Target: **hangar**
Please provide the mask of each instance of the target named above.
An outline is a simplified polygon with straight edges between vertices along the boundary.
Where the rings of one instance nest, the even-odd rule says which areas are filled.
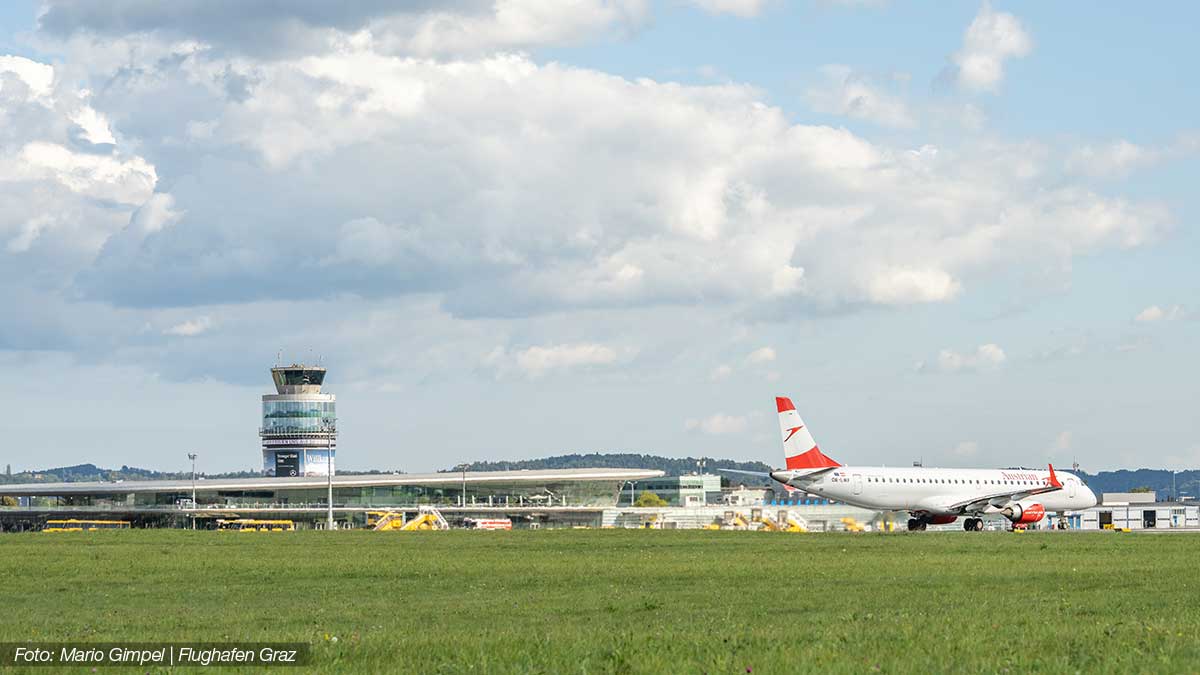
[[[1114,529],[1146,530],[1191,529],[1200,528],[1200,505],[1193,501],[1178,501],[1158,502],[1154,492],[1144,493],[1103,493],[1099,504],[1089,509],[1067,516],[1075,521],[1071,523],[1074,528],[1087,530]]]

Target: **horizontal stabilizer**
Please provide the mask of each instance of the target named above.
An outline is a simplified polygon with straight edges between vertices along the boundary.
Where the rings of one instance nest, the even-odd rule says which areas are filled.
[[[722,468],[718,468],[717,471],[728,473],[765,477],[769,478],[771,474],[768,472],[755,471],[731,469]]]

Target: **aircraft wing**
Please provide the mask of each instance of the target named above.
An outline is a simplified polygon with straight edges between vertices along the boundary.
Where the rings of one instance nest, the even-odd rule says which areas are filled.
[[[1049,465],[1050,477],[1048,484],[1036,487],[1025,487],[1018,490],[1004,491],[975,496],[970,499],[946,505],[939,507],[950,513],[959,513],[979,511],[990,505],[995,506],[1001,506],[1010,502],[1019,501],[1035,495],[1057,491],[1062,489],[1062,484],[1057,478],[1052,465]],[[1003,500],[997,505],[997,500]]]
[[[770,472],[761,472],[719,468],[718,471],[729,473],[768,477],[785,484],[790,484],[792,480],[812,480],[833,470],[841,468],[840,466],[829,466],[831,467],[808,468],[777,470]]]
[[[764,472],[744,470],[729,469],[723,468],[718,468],[717,471],[727,473],[749,475],[768,478],[770,477],[770,472]]]

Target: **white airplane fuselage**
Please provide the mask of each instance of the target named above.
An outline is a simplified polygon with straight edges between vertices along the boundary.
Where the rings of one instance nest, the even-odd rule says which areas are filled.
[[[954,515],[998,513],[1014,502],[1024,505],[1039,504],[1048,512],[1086,509],[1098,503],[1095,494],[1080,478],[1068,472],[1055,472],[1062,489],[1013,500],[1009,495],[1024,488],[1035,490],[1052,485],[1049,471],[900,467],[841,466],[819,475],[808,475],[803,471],[775,471],[770,474],[775,480],[810,493],[863,508],[941,515]],[[967,511],[955,506],[975,501]],[[984,501],[995,495],[995,504]]]

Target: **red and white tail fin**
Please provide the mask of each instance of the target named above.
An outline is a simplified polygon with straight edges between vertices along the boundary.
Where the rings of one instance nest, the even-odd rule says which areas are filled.
[[[776,400],[786,461],[786,470],[829,468],[841,466],[838,462],[828,457],[821,452],[811,434],[797,413],[791,399],[777,396]]]

